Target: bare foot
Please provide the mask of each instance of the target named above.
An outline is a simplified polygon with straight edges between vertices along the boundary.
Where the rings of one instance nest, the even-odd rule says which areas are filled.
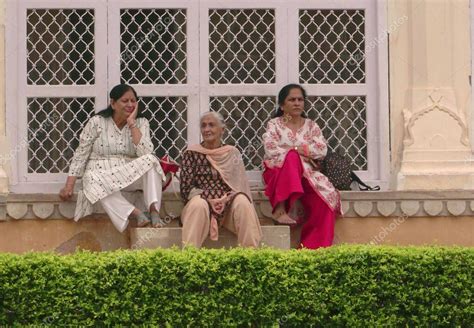
[[[290,217],[287,213],[283,212],[283,213],[274,214],[273,219],[275,221],[279,223],[279,224],[288,225],[296,225],[297,223],[297,221],[296,221]]]

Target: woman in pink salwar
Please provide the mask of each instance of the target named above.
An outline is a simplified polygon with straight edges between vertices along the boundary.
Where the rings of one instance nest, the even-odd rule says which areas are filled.
[[[333,241],[335,220],[340,211],[340,195],[328,179],[320,171],[316,163],[324,158],[327,152],[326,141],[318,125],[312,120],[305,118],[304,107],[306,92],[300,85],[291,84],[284,87],[280,92],[278,98],[279,107],[276,114],[268,123],[263,139],[265,151],[263,177],[266,185],[265,194],[269,197],[273,210],[274,220],[281,224],[295,225],[302,223],[300,246],[304,248],[315,249],[315,248],[331,246]],[[297,207],[302,205],[303,211],[294,211]]]

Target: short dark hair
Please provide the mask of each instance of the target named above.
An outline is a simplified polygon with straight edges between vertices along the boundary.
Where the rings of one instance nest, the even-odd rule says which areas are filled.
[[[281,89],[278,95],[278,106],[275,113],[272,117],[274,118],[276,117],[280,117],[284,114],[280,106],[284,103],[289,94],[292,89],[297,89],[301,90],[304,100],[306,100],[307,96],[306,90],[300,85],[298,84],[288,84]],[[301,115],[302,117],[306,117],[304,111]]]
[[[132,91],[136,99],[138,100],[138,96],[135,90],[132,86],[125,84],[120,84],[115,86],[111,89],[111,90],[109,94],[110,99],[112,99],[116,101],[120,99],[126,92],[131,91]],[[107,108],[102,110],[96,114],[105,117],[111,117],[113,114],[113,110],[110,104]],[[138,107],[137,117],[144,117],[141,109],[142,109],[138,103],[139,109]]]

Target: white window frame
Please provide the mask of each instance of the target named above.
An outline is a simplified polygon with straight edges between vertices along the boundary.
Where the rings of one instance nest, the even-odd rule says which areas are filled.
[[[200,11],[201,22],[200,29],[201,40],[200,63],[200,113],[208,111],[211,97],[220,96],[269,96],[276,97],[279,88],[287,83],[288,79],[288,75],[287,64],[288,60],[286,47],[287,43],[284,23],[287,16],[287,3],[283,1],[262,0],[257,2],[252,0],[243,0],[223,2],[216,0],[201,0]],[[275,52],[276,56],[275,63],[275,83],[261,84],[211,84],[209,81],[209,44],[208,40],[209,30],[209,9],[275,9]],[[261,171],[247,171],[247,174],[251,188],[262,188],[263,186],[261,175]]]
[[[168,0],[158,2],[154,0],[137,0],[133,2],[126,0],[114,1],[113,6],[109,7],[108,14],[108,38],[109,42],[108,47],[108,90],[120,83],[120,39],[120,9],[186,9],[186,58],[187,64],[186,83],[182,84],[131,84],[135,89],[140,97],[178,97],[183,96],[187,98],[187,110],[186,114],[188,122],[187,131],[187,140],[188,144],[194,144],[199,142],[200,136],[199,124],[189,124],[189,122],[199,122],[199,65],[198,57],[194,54],[199,54],[199,1],[189,0]],[[179,190],[179,182],[174,179],[168,190],[176,191]]]
[[[356,172],[361,178],[371,184],[379,184],[383,190],[388,188],[390,158],[389,145],[388,72],[388,58],[386,30],[386,1],[364,0],[293,0],[290,4],[286,1],[279,1],[265,0],[257,2],[250,0],[245,0],[224,2],[216,0],[201,0],[200,11],[201,20],[200,32],[201,36],[200,75],[200,112],[208,110],[210,98],[214,96],[276,96],[280,88],[289,83],[299,83],[299,39],[298,22],[300,9],[364,9],[366,19],[365,46],[372,40],[377,40],[377,47],[366,54],[366,84],[303,84],[309,95],[314,96],[339,96],[361,95],[366,97],[367,111],[367,160],[368,170]],[[209,83],[209,44],[207,40],[209,32],[208,25],[208,11],[213,8],[226,9],[249,9],[268,8],[275,9],[276,67],[276,83],[263,85],[259,84],[230,84],[226,85]],[[261,171],[248,171],[247,174],[252,187],[262,187]]]
[[[188,105],[187,117],[188,121],[187,140],[190,145],[200,141],[199,115],[209,109],[210,98],[216,96],[276,96],[280,88],[290,82],[298,82],[298,9],[366,9],[366,47],[369,41],[377,39],[377,47],[367,53],[366,83],[354,85],[303,85],[312,96],[362,95],[366,97],[367,111],[368,171],[358,172],[361,177],[370,183],[377,183],[385,190],[388,186],[390,161],[389,140],[388,78],[387,23],[387,11],[386,0],[295,0],[290,3],[283,0],[263,0],[258,2],[251,0],[220,1],[216,0],[180,0],[170,1],[140,0],[133,2],[126,0],[80,0],[73,3],[59,0],[26,1],[7,1],[7,17],[20,24],[6,24],[6,41],[7,111],[7,133],[13,150],[27,133],[26,114],[27,97],[37,96],[72,97],[96,97],[96,111],[105,108],[108,102],[108,90],[120,82],[120,8],[185,8],[187,13],[187,82],[183,84],[134,85],[140,96],[186,96]],[[95,8],[95,84],[83,86],[28,86],[26,70],[26,41],[26,12],[26,8]],[[266,8],[275,10],[275,62],[276,82],[272,84],[209,84],[209,49],[208,34],[209,30],[208,15],[209,9],[228,9]],[[67,174],[27,174],[27,149],[12,158],[10,188],[11,192],[57,192],[64,182]],[[261,171],[249,171],[248,176],[253,187],[262,188]]]
[[[194,122],[199,120],[199,68],[198,59],[195,54],[199,54],[199,2],[191,0],[158,1],[152,0],[137,0],[132,2],[127,0],[114,1],[113,6],[110,6],[108,12],[109,31],[108,60],[109,68],[108,72],[109,76],[108,85],[109,90],[114,86],[120,83],[120,62],[118,59],[120,55],[120,9],[186,9],[186,24],[187,38],[186,42],[187,58],[187,76],[185,84],[156,84],[152,85],[136,84],[132,85],[136,90],[140,97],[173,97],[186,96],[188,105],[187,114],[188,122]],[[189,124],[187,130],[187,140],[189,144],[198,142],[200,133],[198,125]]]
[[[11,162],[10,191],[19,193],[50,192],[57,192],[64,184],[67,174],[41,174],[28,173],[28,147],[19,147],[22,140],[27,140],[28,133],[27,118],[27,97],[94,97],[96,109],[105,108],[107,103],[106,75],[107,71],[107,0],[78,0],[74,2],[67,2],[58,0],[38,1],[30,0],[19,2],[11,1],[7,2],[7,16],[12,17],[18,22],[22,22],[16,26],[12,24],[7,25],[6,42],[7,46],[6,63],[6,74],[8,82],[6,90],[7,118],[7,134],[11,142]],[[27,78],[26,14],[29,8],[34,9],[95,9],[95,54],[95,84],[87,85],[27,85]]]
[[[296,0],[291,2],[294,9],[289,10],[288,23],[289,21],[288,50],[290,48],[288,69],[290,81],[299,82],[298,34],[299,9],[324,9],[328,10],[353,9],[361,9],[365,11],[365,47],[372,40],[381,40],[375,48],[368,52],[365,51],[366,69],[365,83],[351,84],[302,84],[310,96],[365,96],[366,100],[367,117],[367,163],[368,169],[364,171],[356,171],[360,178],[372,184],[379,184],[384,190],[387,186],[386,181],[388,180],[387,161],[389,154],[388,131],[388,95],[386,91],[388,87],[387,79],[388,75],[386,40],[377,30],[385,22],[386,16],[385,6],[380,1],[367,0],[323,1],[317,0]]]

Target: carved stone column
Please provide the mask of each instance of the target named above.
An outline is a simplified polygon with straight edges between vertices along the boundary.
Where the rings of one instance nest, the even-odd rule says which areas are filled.
[[[425,0],[404,2],[402,6],[391,6],[391,10],[403,12],[409,17],[406,29],[391,43],[391,47],[402,47],[392,51],[399,57],[389,65],[399,65],[390,70],[407,70],[403,73],[391,78],[399,80],[394,83],[400,89],[405,81],[404,102],[399,101],[393,106],[394,115],[404,124],[399,126],[397,131],[403,134],[397,151],[402,155],[399,159],[399,171],[397,175],[397,189],[406,190],[423,189],[427,190],[448,189],[474,189],[474,163],[470,145],[468,118],[471,110],[469,77],[470,73],[469,0]]]

